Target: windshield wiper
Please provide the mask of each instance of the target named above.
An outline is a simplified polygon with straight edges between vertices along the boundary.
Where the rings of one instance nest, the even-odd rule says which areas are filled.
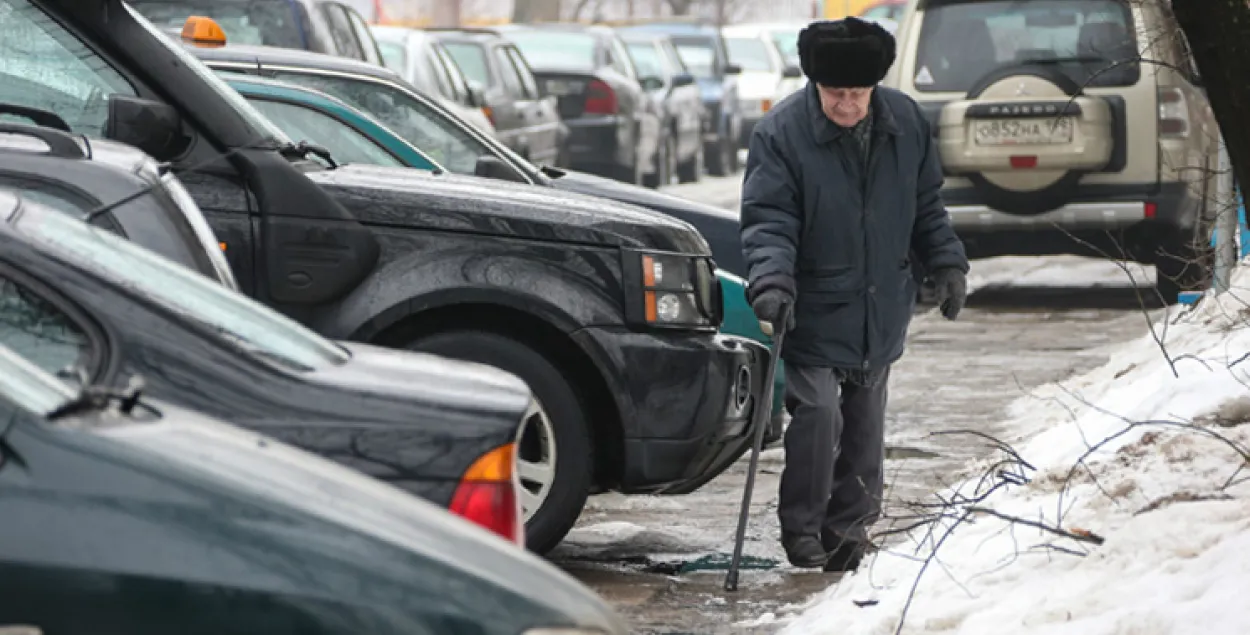
[[[145,384],[140,376],[132,374],[125,389],[119,390],[109,386],[83,384],[77,396],[45,414],[45,418],[50,422],[69,416],[103,409],[113,402],[117,402],[122,413],[129,414],[139,402]]]
[[[302,159],[311,154],[320,158],[329,163],[332,170],[340,166],[332,157],[330,152],[327,148],[315,144],[311,144],[305,141],[301,141],[297,143],[287,143],[275,148],[281,155],[287,158]]]

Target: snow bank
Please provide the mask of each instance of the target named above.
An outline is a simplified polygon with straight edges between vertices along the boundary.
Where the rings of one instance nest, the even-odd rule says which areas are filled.
[[[1250,294],[1235,291],[1218,299],[1206,299],[1176,324],[1154,325],[1174,363],[1170,365],[1151,334],[1114,350],[1110,363],[1090,373],[1037,390],[1013,404],[1003,437],[1033,469],[1007,466],[1029,478],[1027,483],[1000,486],[977,506],[1002,514],[1105,539],[1103,544],[1080,541],[978,512],[951,531],[928,564],[924,563],[953,522],[941,522],[929,536],[923,531],[865,561],[862,567],[809,602],[782,632],[793,634],[886,635],[895,633],[910,597],[901,633],[1000,634],[1160,635],[1164,634],[1243,635],[1250,632],[1250,605],[1243,596],[1250,587],[1250,467],[1239,452],[1250,446],[1250,361],[1234,363],[1250,350]],[[991,464],[1007,456],[998,451],[951,480],[964,482],[940,495],[973,497],[990,489],[997,479],[982,479]],[[1233,289],[1250,289],[1250,273],[1242,267],[1234,278]],[[1240,445],[1239,451],[1203,432],[1215,432]],[[1163,422],[1197,422],[1201,430],[1168,425]],[[1115,438],[1094,452],[1089,449],[1110,436]],[[1074,468],[1084,454],[1089,471]],[[964,505],[950,510],[957,515],[970,510]]]

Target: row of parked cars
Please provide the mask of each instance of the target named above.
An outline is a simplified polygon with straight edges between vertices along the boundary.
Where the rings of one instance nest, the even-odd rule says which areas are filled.
[[[380,64],[289,48],[233,44],[218,21],[194,16],[175,35],[123,0],[0,0],[0,481],[0,626],[28,623],[50,633],[276,632],[373,633],[620,633],[625,627],[596,595],[539,557],[561,542],[594,491],[679,494],[699,488],[739,458],[751,442],[753,414],[763,395],[768,342],[743,299],[736,215],[633,185],[534,164]]]

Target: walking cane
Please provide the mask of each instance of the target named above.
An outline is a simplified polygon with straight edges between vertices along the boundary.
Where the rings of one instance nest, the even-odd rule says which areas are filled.
[[[774,339],[764,385],[764,394],[754,414],[755,425],[752,449],[736,535],[734,551],[724,586],[725,591],[737,591],[739,568],[757,465],[772,408],[775,378],[779,365],[781,348],[787,328],[791,308],[789,303],[783,303],[780,308],[776,321],[772,326]]]

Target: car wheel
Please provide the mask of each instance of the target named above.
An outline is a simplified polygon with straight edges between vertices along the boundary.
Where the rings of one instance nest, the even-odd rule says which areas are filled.
[[[483,331],[453,331],[436,334],[413,342],[409,348],[457,359],[487,364],[515,374],[528,384],[541,409],[518,427],[517,466],[521,484],[520,496],[524,515],[527,549],[542,555],[555,547],[575,524],[586,502],[592,481],[593,451],[587,414],[571,383],[544,355],[528,345],[506,336]]]
[[[976,191],[978,202],[1012,215],[1038,215],[1069,203],[1083,175],[1107,169],[1126,148],[1117,148],[1115,129],[1117,116],[1110,100],[1082,93],[1082,87],[1068,76],[1050,67],[1023,65],[994,70],[977,81],[964,99],[945,104],[938,117],[937,132],[943,167],[948,175],[970,179]]]
[[[707,158],[708,173],[714,176],[727,176],[732,173],[731,162],[731,155],[736,152],[731,141],[721,138],[717,144],[715,152]]]
[[[678,167],[678,179],[680,183],[691,183],[700,181],[705,168],[704,163],[704,147],[700,141],[693,157]]]

